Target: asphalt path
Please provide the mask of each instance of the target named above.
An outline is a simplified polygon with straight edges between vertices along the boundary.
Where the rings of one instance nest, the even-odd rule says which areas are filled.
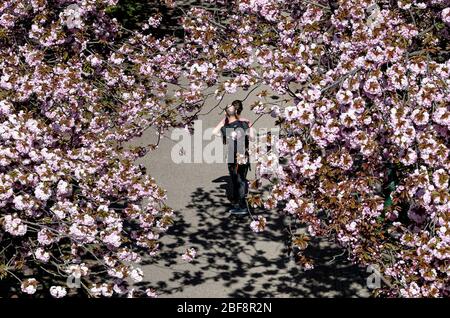
[[[206,298],[211,297],[368,297],[370,293],[366,286],[367,271],[350,263],[342,249],[326,239],[313,239],[306,253],[315,261],[315,269],[305,271],[298,266],[286,248],[287,233],[285,227],[290,220],[284,217],[276,210],[271,211],[260,209],[252,210],[252,215],[264,215],[268,222],[268,229],[261,233],[254,233],[249,226],[253,216],[232,216],[228,213],[230,205],[226,195],[228,172],[225,163],[208,163],[200,156],[195,157],[192,150],[191,156],[192,162],[178,163],[173,158],[185,152],[188,157],[191,149],[184,148],[180,153],[180,138],[175,131],[168,131],[161,140],[158,148],[136,162],[145,166],[149,174],[156,180],[158,184],[167,190],[168,205],[176,211],[176,222],[162,238],[161,251],[157,256],[145,258],[142,264],[146,279],[137,285],[138,289],[155,288],[160,297]],[[223,115],[215,99],[209,98],[201,115],[196,123],[196,133],[202,133],[216,125]],[[265,88],[259,88],[252,92],[244,103],[243,117],[256,121],[254,125],[256,130],[274,127],[274,119],[268,115],[258,119],[248,108],[256,99],[256,93]],[[142,137],[133,141],[133,145],[146,145],[156,140],[156,133],[149,129]],[[180,257],[186,248],[196,248],[197,254],[196,259],[189,264]],[[222,107],[233,100],[246,98],[248,92],[240,91],[224,98],[219,106]],[[200,147],[204,149],[212,141],[204,139]],[[248,179],[254,179],[254,168],[249,172]],[[200,143],[195,144],[198,152]],[[190,144],[194,146],[194,136]],[[273,101],[280,100],[274,96]]]

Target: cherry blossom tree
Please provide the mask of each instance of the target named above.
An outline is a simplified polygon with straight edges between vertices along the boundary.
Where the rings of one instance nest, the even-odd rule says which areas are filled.
[[[186,73],[194,79],[203,75],[204,65],[191,62],[196,53],[180,46],[180,40],[170,35],[164,36],[153,35],[161,17],[152,16],[136,30],[126,29],[113,15],[118,0],[49,1],[45,0],[7,0],[0,3],[0,278],[13,279],[24,293],[50,295],[59,298],[75,291],[66,287],[67,282],[78,282],[79,292],[92,296],[137,295],[128,286],[128,281],[140,282],[144,275],[138,264],[143,255],[152,256],[158,252],[159,238],[173,222],[173,211],[165,204],[166,194],[142,168],[133,164],[136,159],[157,147],[157,143],[142,147],[127,147],[125,143],[151,127],[161,136],[168,127],[182,127],[192,122],[193,112],[200,107],[200,91],[195,85],[184,87],[178,83],[178,78]],[[150,290],[146,293],[153,297],[154,291]]]
[[[257,114],[275,116],[283,132],[276,148],[259,154],[258,172],[260,177],[270,180],[273,186],[268,197],[253,196],[249,201],[255,206],[263,206],[269,210],[281,203],[285,213],[308,227],[308,236],[292,232],[292,242],[298,253],[298,262],[307,269],[313,268],[312,261],[302,254],[311,236],[325,236],[333,238],[346,249],[351,260],[363,266],[377,266],[391,286],[376,292],[391,296],[416,297],[448,296],[450,241],[449,160],[450,97],[449,90],[449,1],[430,0],[372,1],[314,1],[246,0],[233,2],[215,1],[214,12],[206,6],[191,9],[184,22],[188,34],[187,39],[203,47],[204,60],[209,61],[208,68],[216,67],[219,74],[227,74],[227,78],[219,81],[217,95],[235,92],[238,87],[248,88],[263,84],[269,85],[274,92],[291,97],[274,102],[267,99],[267,91],[259,94],[260,100],[251,106]],[[250,224],[255,231],[260,231],[265,225],[264,219],[260,217]],[[274,170],[273,165],[275,149],[280,157],[281,164]],[[257,179],[253,184],[257,187],[260,183]]]
[[[213,86],[218,100],[242,87],[249,90],[264,84],[283,97],[273,102],[265,90],[251,107],[257,115],[275,117],[282,133],[275,147],[256,148],[258,178],[270,180],[273,189],[267,197],[250,196],[250,204],[271,210],[277,206],[300,225],[307,225],[307,235],[291,230],[299,265],[311,270],[314,263],[303,254],[311,236],[329,236],[347,250],[350,259],[361,266],[376,265],[391,285],[376,292],[389,296],[422,297],[449,296],[450,216],[449,185],[450,73],[449,50],[450,4],[448,0],[357,0],[267,0],[205,1],[183,6],[171,0],[160,4],[171,10],[180,10],[182,37],[156,33],[165,15],[156,13],[129,30],[114,15],[118,0],[45,1],[5,0],[0,5],[0,223],[0,276],[14,277],[23,293],[45,292],[60,298],[69,293],[64,284],[68,277],[80,278],[84,292],[94,296],[135,295],[126,280],[142,281],[143,272],[137,265],[143,253],[155,255],[159,237],[173,221],[173,211],[164,204],[165,192],[133,161],[158,145],[129,149],[124,144],[152,126],[160,135],[170,127],[184,127],[190,130]],[[266,219],[259,215],[250,225],[257,232],[264,230]],[[184,258],[190,260],[196,255],[189,250]],[[154,298],[156,291],[149,289],[146,294]],[[251,183],[257,189],[261,180]]]

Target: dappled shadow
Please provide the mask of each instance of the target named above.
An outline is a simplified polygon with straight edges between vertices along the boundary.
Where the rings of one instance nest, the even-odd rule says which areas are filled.
[[[225,192],[228,177],[221,177],[212,181],[217,187],[209,192],[200,187],[191,194],[191,203],[178,216],[176,222],[166,235],[170,241],[162,244],[160,258],[146,262],[150,266],[170,267],[170,277],[152,284],[145,282],[139,284],[143,288],[151,287],[158,288],[160,293],[168,295],[176,295],[186,288],[194,286],[198,288],[220,288],[226,292],[224,296],[235,297],[338,297],[367,296],[369,292],[364,288],[366,275],[363,270],[349,263],[344,256],[338,257],[334,263],[328,264],[337,254],[342,254],[342,250],[334,246],[325,240],[313,239],[306,253],[315,261],[315,269],[307,271],[301,269],[294,261],[287,248],[289,236],[285,228],[289,220],[279,211],[252,210],[251,215],[235,216],[228,213],[230,205]],[[268,220],[267,230],[261,233],[254,233],[249,226],[252,216],[263,214]],[[198,256],[192,264],[180,263],[180,253],[176,251],[181,247],[194,247],[198,252]],[[194,224],[187,224],[185,220],[188,213],[195,213]],[[207,297],[211,294],[205,289],[195,297]]]

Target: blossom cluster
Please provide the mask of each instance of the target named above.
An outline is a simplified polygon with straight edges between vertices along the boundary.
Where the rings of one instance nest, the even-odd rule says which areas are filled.
[[[110,7],[118,4],[117,0],[48,1],[42,0],[7,0],[0,2],[0,263],[9,265],[0,275],[17,279],[22,291],[27,294],[39,293],[59,298],[79,292],[92,296],[139,295],[125,283],[130,279],[135,282],[142,281],[144,274],[139,265],[143,256],[152,257],[158,253],[160,235],[167,231],[174,218],[174,212],[165,204],[166,194],[135,160],[158,146],[152,144],[145,147],[132,147],[127,143],[150,127],[161,134],[170,127],[184,125],[192,121],[192,113],[199,106],[194,103],[187,109],[184,102],[191,93],[199,95],[201,91],[180,85],[173,89],[180,77],[190,75],[184,70],[187,63],[195,69],[193,77],[208,76],[215,80],[208,64],[202,64],[189,48],[179,48],[173,35],[157,39],[149,28],[135,31],[126,30],[110,12]],[[72,279],[79,280],[81,289],[73,289],[65,284]],[[161,17],[155,16],[147,22],[157,28]],[[145,294],[154,298],[157,292],[149,289]],[[41,278],[42,269],[53,277]]]

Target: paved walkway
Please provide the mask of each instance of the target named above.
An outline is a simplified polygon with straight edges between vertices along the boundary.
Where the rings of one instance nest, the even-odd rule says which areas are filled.
[[[365,286],[365,279],[367,275],[364,270],[350,264],[344,256],[337,256],[332,264],[328,263],[343,251],[324,239],[312,241],[308,249],[309,254],[316,262],[315,269],[308,271],[301,270],[287,253],[284,245],[287,238],[283,223],[289,222],[275,211],[256,210],[253,214],[263,214],[268,220],[268,230],[262,233],[253,233],[249,226],[252,219],[248,216],[230,216],[227,212],[229,205],[225,192],[227,178],[227,169],[225,164],[209,164],[203,163],[175,164],[171,158],[171,150],[176,141],[170,140],[170,135],[162,140],[158,149],[138,161],[146,167],[149,174],[163,187],[168,191],[168,204],[177,212],[176,224],[163,236],[160,254],[156,257],[145,260],[143,268],[146,275],[146,281],[137,285],[143,288],[157,288],[160,297],[367,297],[369,293]],[[214,126],[220,119],[218,108],[206,115],[201,117],[203,129]],[[195,262],[187,263],[181,259],[181,255],[187,247],[194,247],[198,253]],[[155,140],[154,132],[150,131],[133,143],[144,145]],[[256,122],[255,127],[273,127],[272,118],[262,118]],[[244,98],[242,93],[222,100],[222,106],[236,98]],[[247,108],[242,114],[253,121],[255,116]],[[244,103],[247,107],[254,99],[254,94]],[[212,100],[207,103],[211,109],[216,103]],[[247,176],[254,179],[254,169]]]

